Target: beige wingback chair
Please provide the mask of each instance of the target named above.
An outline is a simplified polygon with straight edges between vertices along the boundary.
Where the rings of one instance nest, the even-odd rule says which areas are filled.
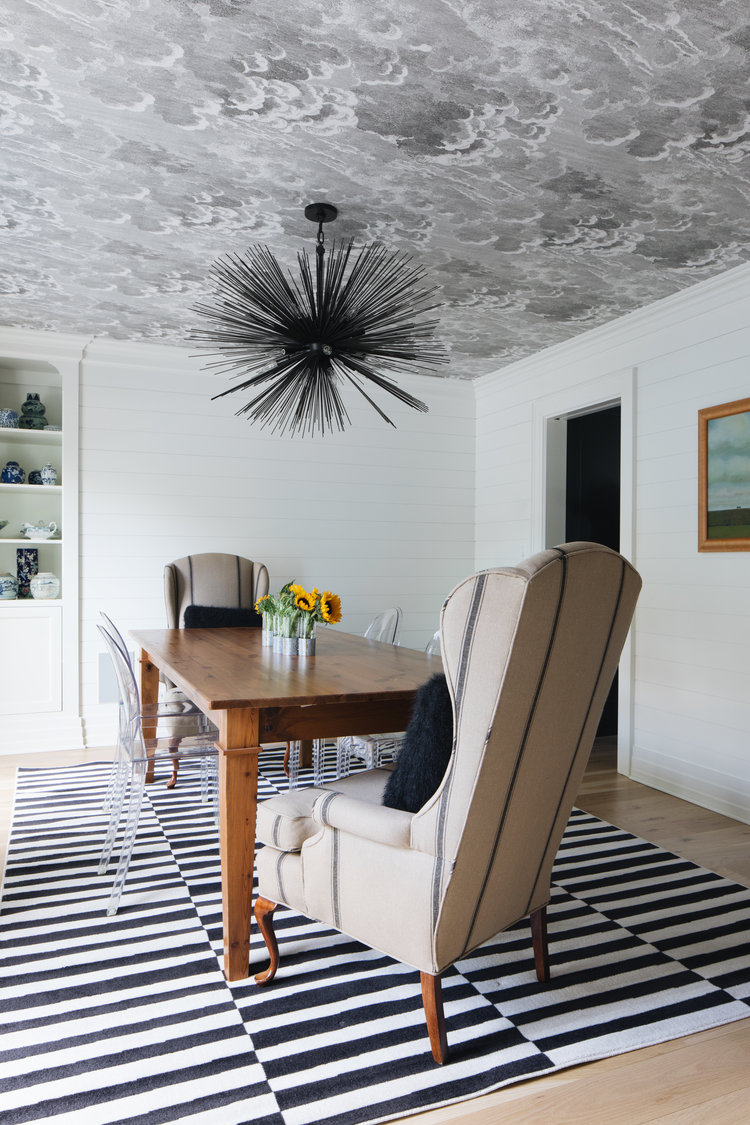
[[[215,553],[202,553],[181,558],[166,566],[164,572],[164,589],[168,628],[181,628],[184,624],[184,612],[188,605],[246,608],[253,606],[258,599],[269,592],[269,578],[266,566],[233,554]]]
[[[180,558],[164,567],[164,588],[167,628],[183,628],[185,609],[190,605],[242,608],[252,607],[258,599],[269,591],[269,575],[265,565],[232,554],[218,553],[201,553]],[[177,751],[182,738],[194,735],[202,729],[202,717],[196,718],[192,704],[174,684],[165,677],[161,677],[165,689],[164,710],[167,714],[162,717],[160,725],[170,739],[173,751]],[[169,789],[176,784],[179,759],[175,756],[173,773],[168,784]]]
[[[258,835],[263,844],[257,859],[259,897],[254,908],[272,963],[255,981],[269,983],[279,963],[272,923],[273,909],[281,902],[419,970],[432,1051],[438,1063],[448,1056],[439,975],[458,959],[525,916],[530,916],[537,977],[549,979],[545,921],[552,865],[581,781],[600,715],[630,625],[641,584],[639,575],[620,554],[594,543],[573,543],[541,552],[515,567],[482,571],[460,583],[447,598],[440,618],[443,662],[454,711],[454,747],[449,765],[438,791],[415,815],[379,803],[388,772],[376,769],[342,779],[325,788],[302,790],[270,799],[259,806]]]

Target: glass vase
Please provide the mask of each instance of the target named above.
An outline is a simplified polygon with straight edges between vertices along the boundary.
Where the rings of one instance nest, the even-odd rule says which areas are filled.
[[[273,614],[269,613],[261,613],[262,629],[262,647],[269,647],[273,646],[274,640],[274,625]]]
[[[315,654],[316,628],[316,620],[309,614],[302,613],[298,629],[298,654],[302,656],[308,656]]]
[[[298,614],[294,613],[290,614],[282,615],[280,622],[281,644],[281,650],[284,655],[297,655],[298,651],[298,637],[297,633],[298,625]]]

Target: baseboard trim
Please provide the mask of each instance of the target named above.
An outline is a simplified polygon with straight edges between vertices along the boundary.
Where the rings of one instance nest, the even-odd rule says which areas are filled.
[[[629,777],[633,780],[746,824],[750,824],[750,786],[745,779],[707,768],[697,768],[659,753],[635,746],[632,756]]]
[[[40,753],[59,750],[76,750],[84,748],[83,722],[80,716],[72,716],[61,713],[50,714],[7,716],[0,718],[0,756]]]

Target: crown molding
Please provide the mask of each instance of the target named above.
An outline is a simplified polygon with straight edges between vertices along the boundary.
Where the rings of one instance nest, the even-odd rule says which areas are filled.
[[[60,360],[80,360],[91,337],[86,335],[51,332],[0,325],[0,354],[14,358],[42,361],[54,364]]]
[[[151,363],[163,367],[176,367],[194,374],[201,373],[201,364],[205,362],[205,357],[195,355],[193,350],[187,345],[183,347],[149,340],[117,340],[111,337],[95,336],[87,343],[84,359],[131,366]]]

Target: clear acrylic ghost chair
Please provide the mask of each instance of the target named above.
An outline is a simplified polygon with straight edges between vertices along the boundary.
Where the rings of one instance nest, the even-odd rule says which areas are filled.
[[[402,611],[399,607],[392,607],[378,615],[370,622],[363,635],[367,639],[384,643],[397,644]],[[313,782],[316,787],[324,784],[324,765],[326,748],[335,745],[337,753],[337,772],[339,751],[338,744],[341,740],[314,739],[313,744]],[[290,741],[287,759],[287,767],[290,789],[294,789],[298,786],[301,743]]]
[[[105,874],[109,866],[129,787],[125,829],[116,873],[106,912],[110,916],[116,914],[129,867],[144,795],[146,775],[151,765],[161,759],[173,761],[175,750],[164,747],[164,739],[144,739],[142,727],[142,710],[135,674],[127,653],[104,626],[98,625],[114,666],[120,700],[118,712],[118,751],[108,827],[98,869],[99,874]],[[199,758],[206,777],[209,762],[217,760],[218,752],[211,734],[182,739],[177,754],[179,758]],[[218,794],[214,791],[214,814],[218,815]]]
[[[385,756],[395,761],[403,743],[405,732],[394,734],[352,735],[339,738],[337,742],[337,777],[349,776],[352,757],[362,759],[368,769],[380,767]],[[424,648],[427,655],[440,655],[440,633],[438,629]]]
[[[199,708],[185,697],[183,693],[167,689],[165,698],[154,704],[146,705],[142,710],[142,719],[162,719],[169,722],[171,729],[170,746],[174,752],[172,756],[173,768],[166,788],[173,788],[177,779],[176,764],[180,738],[175,732],[175,728],[180,729],[189,736],[204,734],[218,735],[218,729]],[[104,611],[100,611],[105,630],[118,647],[129,664],[130,656],[125,639],[119,629]],[[123,752],[119,741],[104,803],[106,809],[110,808],[117,775],[117,764]]]
[[[377,615],[368,626],[363,635],[368,639],[385,643],[396,644],[398,640],[398,635],[402,614],[400,607],[393,607]]]

